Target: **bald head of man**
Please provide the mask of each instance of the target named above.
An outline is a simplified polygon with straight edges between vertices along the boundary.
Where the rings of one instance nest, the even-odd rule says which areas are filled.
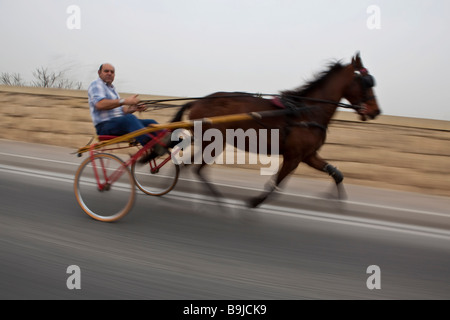
[[[98,74],[101,79],[107,84],[110,85],[113,83],[115,76],[115,70],[114,66],[108,63],[105,63],[101,65],[98,71]]]

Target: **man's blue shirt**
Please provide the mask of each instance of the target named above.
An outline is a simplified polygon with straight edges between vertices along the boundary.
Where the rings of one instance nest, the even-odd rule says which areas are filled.
[[[98,110],[95,105],[100,101],[104,99],[120,99],[119,95],[112,84],[108,86],[102,79],[98,78],[97,80],[93,81],[90,85],[88,89],[88,94],[90,110],[92,120],[95,126],[99,123],[110,120],[110,119],[124,115],[122,108],[122,106],[109,110]]]

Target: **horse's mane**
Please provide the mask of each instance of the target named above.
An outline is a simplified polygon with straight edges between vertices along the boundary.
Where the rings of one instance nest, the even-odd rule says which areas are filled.
[[[302,96],[302,97],[306,96],[317,89],[323,86],[326,81],[335,73],[341,71],[344,67],[343,63],[339,62],[330,63],[327,70],[325,70],[316,75],[314,79],[306,83],[302,86],[296,89],[290,90],[286,90],[281,92],[281,96]]]

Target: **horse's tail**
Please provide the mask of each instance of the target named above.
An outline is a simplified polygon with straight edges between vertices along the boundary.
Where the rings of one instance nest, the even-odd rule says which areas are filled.
[[[185,104],[184,104],[171,121],[172,122],[176,122],[181,121],[182,117],[185,112],[186,111],[191,107],[194,102],[195,101],[192,101]]]

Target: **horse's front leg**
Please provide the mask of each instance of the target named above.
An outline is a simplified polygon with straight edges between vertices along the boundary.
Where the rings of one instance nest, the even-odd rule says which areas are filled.
[[[276,180],[273,176],[272,179],[265,185],[265,189],[263,193],[258,196],[253,198],[249,200],[249,204],[248,202],[250,208],[254,208],[258,207],[261,203],[265,201],[270,194],[278,188],[276,181]]]
[[[305,159],[304,162],[310,166],[320,171],[328,173],[334,180],[336,185],[339,199],[346,199],[346,193],[344,188],[342,182],[344,178],[343,174],[337,168],[332,165],[328,163],[323,159],[315,152],[313,155]]]
[[[296,158],[288,158],[284,155],[284,160],[282,165],[277,175],[268,182],[265,187],[265,191],[260,195],[256,197],[251,199],[249,203],[250,207],[255,208],[260,205],[264,201],[265,201],[270,194],[274,191],[277,190],[281,182],[294,170],[299,166],[300,160]]]

